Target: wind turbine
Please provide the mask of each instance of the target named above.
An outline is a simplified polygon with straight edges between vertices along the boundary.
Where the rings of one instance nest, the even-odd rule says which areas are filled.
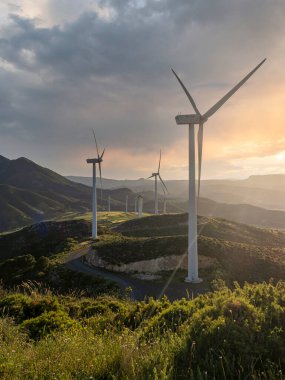
[[[188,274],[185,280],[187,282],[198,283],[202,281],[198,275],[198,263],[197,240],[197,208],[196,199],[195,176],[195,139],[194,128],[195,124],[199,125],[197,140],[198,140],[198,199],[200,192],[200,186],[203,140],[203,126],[206,121],[251,77],[265,61],[267,59],[264,59],[247,75],[222,98],[208,110],[205,114],[201,115],[192,97],[178,76],[172,68],[173,73],[177,79],[189,100],[196,114],[179,115],[175,117],[176,123],[179,125],[189,125],[189,194],[188,239]]]
[[[112,196],[108,195],[108,212],[112,211],[111,210],[111,197]]]
[[[100,156],[98,146],[95,134],[94,129],[92,129],[96,147],[97,154],[97,158],[93,158],[87,159],[87,163],[92,163],[93,167],[93,176],[92,197],[92,238],[95,239],[97,238],[97,200],[96,179],[96,164],[98,164],[99,168],[100,179],[101,187],[101,199],[102,197],[102,179],[101,162],[103,161],[103,157],[105,150],[105,148]]]
[[[140,193],[137,197],[138,217],[141,218],[143,213],[143,197]]]
[[[128,193],[126,196],[126,200],[125,211],[127,214],[128,210]]]
[[[158,214],[158,199],[157,184],[158,180],[157,182],[158,177],[160,181],[164,192],[164,187],[166,191],[168,191],[166,186],[160,175],[161,156],[161,149],[160,151],[160,156],[159,161],[158,168],[157,172],[153,173],[152,174],[151,176],[146,179],[149,179],[154,177],[155,179],[155,208],[154,213],[157,214]]]

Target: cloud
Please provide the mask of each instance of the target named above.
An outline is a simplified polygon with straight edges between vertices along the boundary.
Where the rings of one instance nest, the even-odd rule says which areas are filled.
[[[221,150],[214,147],[222,138],[235,155],[272,153],[281,138],[281,129],[277,127],[276,140],[267,136],[263,148],[249,149],[245,146],[238,152],[235,142],[241,140],[238,120],[229,123],[237,113],[245,120],[250,113],[242,105],[242,100],[254,95],[256,100],[252,101],[250,109],[255,118],[252,129],[261,123],[259,99],[267,102],[266,88],[270,88],[270,94],[276,90],[271,81],[276,80],[276,86],[285,80],[283,72],[284,62],[283,52],[285,27],[282,19],[285,9],[285,3],[278,1],[255,0],[251,2],[244,0],[191,0],[147,0],[143,1],[125,0],[83,1],[79,10],[76,0],[65,1],[46,0],[33,5],[32,1],[24,0],[21,9],[16,11],[3,23],[0,32],[0,114],[0,149],[7,150],[7,141],[11,144],[10,151],[20,155],[25,155],[12,141],[21,138],[24,149],[40,159],[35,146],[53,147],[54,157],[48,157],[46,165],[63,171],[69,156],[81,149],[88,151],[90,144],[90,128],[95,127],[100,141],[115,152],[126,150],[126,157],[136,154],[155,157],[161,146],[166,151],[168,162],[173,162],[175,156],[179,156],[178,162],[183,166],[185,162],[178,147],[180,143],[187,145],[187,127],[175,126],[174,117],[177,112],[192,112],[190,105],[170,71],[172,65],[180,73],[201,109],[206,110],[266,55],[275,57],[274,69],[264,69],[237,95],[208,124],[205,149],[205,163],[211,173],[210,159],[216,154],[217,164],[221,171],[227,170],[219,157]],[[281,114],[281,104],[275,114],[275,119],[281,123],[285,116]],[[118,175],[120,169],[109,166],[109,176]],[[256,133],[247,128],[248,137],[253,145]],[[231,159],[231,155],[224,152],[224,160]],[[128,172],[126,159],[122,173]]]

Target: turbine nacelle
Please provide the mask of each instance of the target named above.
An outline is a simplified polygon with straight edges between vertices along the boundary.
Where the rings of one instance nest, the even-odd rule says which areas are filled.
[[[158,173],[152,173],[152,177],[158,176],[160,174]]]
[[[176,122],[178,125],[193,124],[202,124],[207,121],[207,118],[203,117],[202,115],[194,114],[191,114],[187,115],[177,115],[175,118]]]
[[[98,157],[100,158],[90,158],[85,161],[88,163],[96,163],[94,164],[98,163],[101,163],[103,161],[102,157]]]

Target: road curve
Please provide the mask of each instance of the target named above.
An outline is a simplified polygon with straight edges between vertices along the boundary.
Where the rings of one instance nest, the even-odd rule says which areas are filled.
[[[124,290],[129,287],[133,290],[130,294],[132,299],[137,300],[141,300],[145,297],[143,295],[131,280],[122,277],[114,273],[100,268],[96,268],[89,265],[82,260],[84,256],[88,253],[92,252],[91,243],[87,245],[72,252],[70,256],[65,260],[65,264],[68,269],[78,272],[86,274],[92,277],[101,277],[107,280],[112,281],[118,284],[120,288]]]

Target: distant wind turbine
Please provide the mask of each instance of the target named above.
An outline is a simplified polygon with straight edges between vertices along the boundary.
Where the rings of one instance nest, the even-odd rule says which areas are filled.
[[[126,196],[126,200],[125,211],[127,214],[128,210],[128,193]]]
[[[108,210],[110,213],[111,209],[111,197],[112,196],[108,195]]]
[[[143,197],[140,193],[137,197],[137,201],[138,213],[138,217],[141,218],[143,213]]]
[[[162,185],[162,187],[164,187],[166,191],[168,191],[166,186],[160,175],[161,156],[161,149],[160,152],[160,156],[159,161],[158,168],[157,172],[153,173],[152,174],[151,176],[146,179],[149,179],[154,177],[155,179],[155,204],[154,213],[157,214],[158,214],[158,200],[157,183],[157,179],[158,177]]]
[[[189,199],[188,234],[188,274],[185,280],[187,282],[197,283],[202,281],[198,275],[198,263],[197,240],[197,207],[196,200],[195,177],[195,139],[194,128],[195,124],[199,124],[198,135],[198,199],[200,194],[200,185],[202,158],[203,136],[203,126],[206,121],[251,77],[265,61],[267,59],[264,59],[247,75],[222,98],[203,115],[199,111],[192,97],[178,76],[172,68],[173,73],[177,79],[189,100],[196,114],[178,115],[175,118],[177,125],[189,125]]]
[[[98,146],[95,134],[94,129],[92,129],[97,153],[97,158],[93,158],[87,159],[87,163],[92,163],[93,167],[93,177],[92,198],[92,238],[95,239],[97,238],[97,201],[96,180],[96,164],[98,164],[99,168],[100,179],[101,189],[101,200],[102,198],[102,175],[101,164],[103,160],[103,156],[105,151],[105,148],[100,156]]]

